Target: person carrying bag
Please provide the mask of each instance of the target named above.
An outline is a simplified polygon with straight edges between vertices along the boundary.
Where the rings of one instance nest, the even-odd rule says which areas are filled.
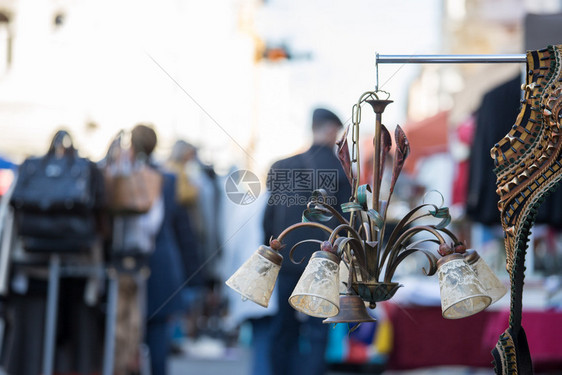
[[[154,249],[154,239],[161,225],[163,218],[163,209],[161,196],[162,186],[162,175],[148,165],[148,161],[134,156],[130,146],[126,143],[125,134],[122,130],[112,142],[102,166],[106,189],[106,209],[113,219],[113,223],[111,251],[112,255],[118,257],[129,256],[136,257],[151,254]]]
[[[121,131],[112,142],[101,165],[107,189],[105,207],[111,222],[111,234],[108,244],[109,256],[117,272],[118,293],[119,297],[116,314],[115,335],[116,345],[114,369],[114,375],[122,375],[139,372],[143,364],[144,331],[146,315],[144,304],[146,297],[146,279],[149,274],[149,259],[154,251],[156,237],[162,226],[164,218],[164,206],[162,196],[163,177],[159,171],[149,165],[148,157],[140,152],[135,152],[130,141],[130,134]]]

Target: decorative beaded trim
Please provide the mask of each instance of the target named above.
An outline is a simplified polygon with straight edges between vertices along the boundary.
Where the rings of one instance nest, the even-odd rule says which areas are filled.
[[[496,349],[499,354],[499,358],[501,363],[497,363],[496,360],[493,362],[495,369],[496,373],[500,373],[507,374],[516,375],[518,374],[517,363],[517,358],[514,341],[508,331],[506,331],[500,335],[499,341],[496,345]]]
[[[558,116],[560,109],[560,80],[562,55],[560,46],[550,46],[542,52],[532,51],[527,53],[529,71],[527,82],[524,88],[526,92],[523,106],[511,131],[490,150],[497,166],[495,170],[498,178],[497,184],[500,197],[498,205],[506,237],[507,267],[509,272],[513,266],[515,248],[526,247],[526,243],[519,245],[520,238],[526,238],[520,231],[530,229],[530,225],[524,225],[530,212],[536,209],[535,204],[529,206],[528,201],[536,202],[547,189],[543,188],[555,176],[562,173],[559,155],[562,144],[560,140],[560,120]],[[548,69],[547,74],[536,74]]]

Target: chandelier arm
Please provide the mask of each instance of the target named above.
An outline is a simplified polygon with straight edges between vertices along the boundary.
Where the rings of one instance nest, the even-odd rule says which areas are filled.
[[[390,247],[389,249],[388,244],[396,243],[397,238],[405,227],[417,220],[425,217],[432,216],[429,213],[417,216],[414,216],[417,212],[426,207],[430,206],[436,208],[436,206],[432,204],[423,204],[416,207],[410,211],[407,215],[403,217],[392,232],[385,248],[382,258],[379,263],[382,266],[385,262],[389,252],[390,252]],[[386,221],[385,224],[386,227]]]
[[[333,246],[337,249],[336,253],[342,260],[347,256],[350,268],[353,261],[357,261],[359,265],[359,269],[361,272],[361,276],[363,277],[367,271],[366,268],[366,262],[362,242],[354,238],[346,237],[338,237],[335,242]],[[353,249],[353,255],[351,251],[352,251]]]
[[[444,233],[453,240],[454,245],[461,244],[461,242],[456,236],[456,235],[446,228],[440,228],[439,230]]]
[[[398,235],[402,229],[419,219],[426,217],[431,216],[429,213],[417,216],[412,216],[423,207],[423,205],[415,208],[397,224],[396,228],[392,232],[390,237],[388,243],[392,243]],[[383,222],[384,224],[380,232],[380,245],[378,246],[379,250],[377,252],[377,263],[382,267],[388,256],[388,251],[381,251],[383,248],[382,242],[386,229],[387,210],[390,203],[391,192],[388,198],[386,206],[384,211]],[[382,255],[382,262],[381,259],[381,253]]]
[[[421,250],[418,246],[425,242],[431,242],[438,245],[441,243],[437,240],[432,238],[427,238],[425,239],[416,241],[403,248],[405,250],[399,253],[398,258],[400,258],[405,251],[414,250]],[[391,263],[395,265],[394,267],[395,269],[402,260],[396,259]],[[422,269],[427,276],[431,276],[433,274],[431,269],[427,273],[423,267]],[[395,275],[393,270],[388,278],[390,280],[392,279],[392,275]],[[389,271],[385,271],[385,279],[387,278],[386,275]],[[428,251],[429,255],[434,255],[434,254]],[[422,249],[426,252],[428,250]],[[429,258],[427,254],[425,255]],[[392,268],[392,266],[389,267]]]
[[[352,211],[350,214],[349,226],[354,227],[355,221],[355,216],[356,212]]]
[[[350,222],[343,217],[335,208],[330,205],[317,202],[317,203],[321,208],[326,209],[332,213],[341,224],[345,224],[350,225]]]
[[[348,224],[341,224],[335,228],[330,235],[328,241],[333,244],[337,235],[341,230],[346,229],[356,240],[361,241],[363,240],[361,238],[355,229]]]
[[[364,211],[357,211],[357,212],[361,219],[360,224],[356,231],[362,240],[371,241],[373,237],[373,229],[374,231],[372,224],[373,224],[371,219],[367,214],[366,218],[364,215]],[[362,232],[363,234],[364,232],[364,237],[361,237]]]
[[[436,244],[439,245],[440,243],[438,240],[430,238],[426,238],[428,239],[424,239],[416,241],[412,243],[405,247],[406,251],[407,250],[414,248],[415,248],[422,243],[427,242],[431,242]]]
[[[389,239],[389,243],[395,242],[395,240],[403,229],[414,221],[424,217],[430,216],[430,214],[425,214],[417,216],[413,216],[424,207],[424,205],[420,205],[411,210],[409,213],[400,220],[391,234]]]
[[[332,229],[325,225],[319,223],[313,222],[301,222],[292,225],[288,227],[280,233],[276,240],[277,240],[282,243],[283,238],[288,234],[294,230],[301,228],[313,227],[316,228],[321,229],[330,234],[331,235],[333,231]]]
[[[313,239],[308,239],[299,242],[294,245],[289,252],[289,258],[292,263],[297,264],[301,264],[304,260],[307,257],[304,257],[299,261],[298,262],[294,260],[293,255],[293,254],[297,247],[305,243],[309,243],[309,242],[322,244],[324,242],[319,240]]]
[[[404,242],[410,239],[414,235],[420,232],[426,231],[434,235],[441,244],[446,242],[443,237],[438,230],[431,226],[417,226],[404,231],[400,236],[394,243],[390,242],[387,244],[387,248],[385,249],[385,253],[389,254],[388,262],[389,266],[393,261],[400,249],[404,246]],[[379,268],[383,268],[384,262],[379,264]]]
[[[359,241],[350,241],[350,246],[353,251],[354,256],[356,257],[354,259],[358,262],[362,277],[363,277],[367,274],[368,276],[368,267],[367,260],[365,252],[365,249],[363,245],[363,242]]]
[[[341,237],[336,240],[337,245],[341,247],[341,242],[344,242],[344,246],[347,246],[347,251],[346,253],[349,258],[350,265],[356,261],[360,269],[362,278],[368,275],[367,264],[365,256],[365,250],[363,246],[363,242],[358,240],[354,238],[341,238]],[[353,250],[353,253],[350,251]]]
[[[432,204],[425,204],[416,207],[412,210],[411,210],[409,214],[400,221],[395,229],[396,230],[400,226],[405,227],[410,224],[417,220],[422,218],[432,216],[428,213],[413,217],[414,212],[415,213],[424,207]],[[381,230],[381,238],[384,238],[387,217],[388,207],[390,204],[390,200],[394,191],[392,189],[389,193],[383,214],[383,222],[385,224]],[[389,240],[390,243],[395,235],[395,231],[393,231]],[[406,221],[401,225],[404,220]]]
[[[365,211],[361,210],[353,210],[349,212],[350,216],[349,224],[352,228],[356,228],[357,227],[356,231],[359,232],[360,227],[364,221],[363,215]],[[356,201],[357,201],[356,197],[352,198]]]
[[[420,252],[424,254],[427,258],[429,262],[429,270],[426,270],[424,266],[422,269],[423,273],[427,276],[431,276],[435,274],[437,270],[437,257],[429,251],[425,249],[415,248],[411,248],[407,249],[404,249],[395,259],[392,263],[388,265],[385,275],[384,282],[386,283],[390,283],[393,277],[398,265],[410,255],[416,252]]]
[[[420,225],[408,229],[398,238],[393,247],[395,248],[399,245],[404,243],[405,241],[410,239],[414,235],[420,232],[426,231],[432,234],[436,237],[440,244],[446,243],[445,239],[444,239],[439,230],[432,226],[426,225]]]
[[[371,232],[370,218],[368,221],[363,221],[358,231],[358,234],[361,235],[361,232],[364,232],[365,234],[366,241],[371,241],[372,237]]]

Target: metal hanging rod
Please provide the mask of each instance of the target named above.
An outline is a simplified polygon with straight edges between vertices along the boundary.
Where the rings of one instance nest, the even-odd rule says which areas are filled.
[[[379,83],[378,64],[450,64],[473,63],[485,64],[490,63],[526,63],[526,54],[490,55],[380,55],[376,52],[375,57],[376,79],[376,89],[378,90]]]
[[[377,52],[375,59],[375,64],[412,64],[433,63],[437,64],[456,63],[522,63],[526,62],[526,54],[490,55],[379,55]]]

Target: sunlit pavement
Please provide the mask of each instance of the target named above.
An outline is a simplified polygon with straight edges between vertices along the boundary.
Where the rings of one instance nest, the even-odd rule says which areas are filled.
[[[169,375],[218,375],[222,374],[235,375],[249,375],[250,365],[250,351],[242,349],[227,350],[222,358],[193,358],[186,355],[177,355],[173,356],[169,363]],[[445,367],[441,368],[431,368],[408,371],[386,371],[383,375],[491,375],[494,373],[492,369],[472,369],[461,367]],[[331,372],[326,375],[345,375],[358,374],[358,372]]]
[[[169,375],[216,375],[220,374],[237,375],[248,375],[250,371],[250,352],[243,349],[232,349],[225,351],[224,355],[220,358],[214,358],[210,357],[206,358],[195,358],[185,355],[174,355],[169,362]]]

